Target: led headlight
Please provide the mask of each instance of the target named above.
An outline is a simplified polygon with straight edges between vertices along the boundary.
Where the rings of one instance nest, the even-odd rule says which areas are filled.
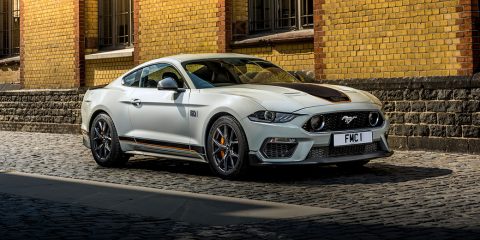
[[[258,111],[247,117],[252,121],[258,122],[277,123],[283,123],[291,121],[299,115],[288,113],[277,112],[269,111]]]

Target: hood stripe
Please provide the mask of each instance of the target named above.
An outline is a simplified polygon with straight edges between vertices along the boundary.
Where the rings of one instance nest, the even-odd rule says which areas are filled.
[[[288,88],[300,91],[335,103],[344,102],[351,102],[350,98],[344,93],[335,89],[328,87],[316,84],[298,83],[274,83],[269,85]]]

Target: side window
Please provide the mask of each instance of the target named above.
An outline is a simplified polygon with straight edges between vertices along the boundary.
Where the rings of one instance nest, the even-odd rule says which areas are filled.
[[[124,86],[133,87],[139,87],[140,79],[140,70],[138,70],[130,74],[123,78],[123,84]]]
[[[185,87],[185,86],[183,77],[181,75],[175,68],[168,64],[157,64],[146,67],[142,70],[140,83],[140,87],[145,88],[157,88],[158,82],[164,79],[169,77],[174,79],[177,83],[180,89]]]

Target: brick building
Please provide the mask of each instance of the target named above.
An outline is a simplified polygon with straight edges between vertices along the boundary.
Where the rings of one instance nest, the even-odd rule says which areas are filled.
[[[179,53],[234,52],[256,55],[269,60],[295,73],[306,81],[315,81],[339,83],[371,91],[384,101],[392,123],[392,144],[398,148],[422,148],[461,151],[480,151],[480,102],[480,78],[474,74],[480,70],[479,0],[203,0],[161,0],[0,0],[0,86],[17,82],[25,89],[76,89],[105,84],[137,64],[156,58]],[[56,131],[48,127],[52,122],[75,126],[78,122],[78,103],[67,108],[66,115],[42,112],[51,118],[38,116],[28,111],[28,104],[24,103],[24,116],[16,116],[19,106],[0,109],[0,129],[12,129]],[[32,91],[0,93],[0,102],[33,101]],[[81,90],[52,91],[68,100],[74,101]],[[40,101],[47,101],[52,93],[46,91]],[[455,141],[455,149],[451,149],[451,141]],[[20,94],[25,98],[13,98]]]

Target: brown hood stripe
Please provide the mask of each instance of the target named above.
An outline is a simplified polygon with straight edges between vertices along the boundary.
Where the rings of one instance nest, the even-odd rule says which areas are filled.
[[[341,102],[349,102],[350,98],[344,93],[332,88],[315,84],[299,83],[274,83],[270,85],[288,88],[293,89],[312,95],[326,100],[332,102],[336,103]]]

